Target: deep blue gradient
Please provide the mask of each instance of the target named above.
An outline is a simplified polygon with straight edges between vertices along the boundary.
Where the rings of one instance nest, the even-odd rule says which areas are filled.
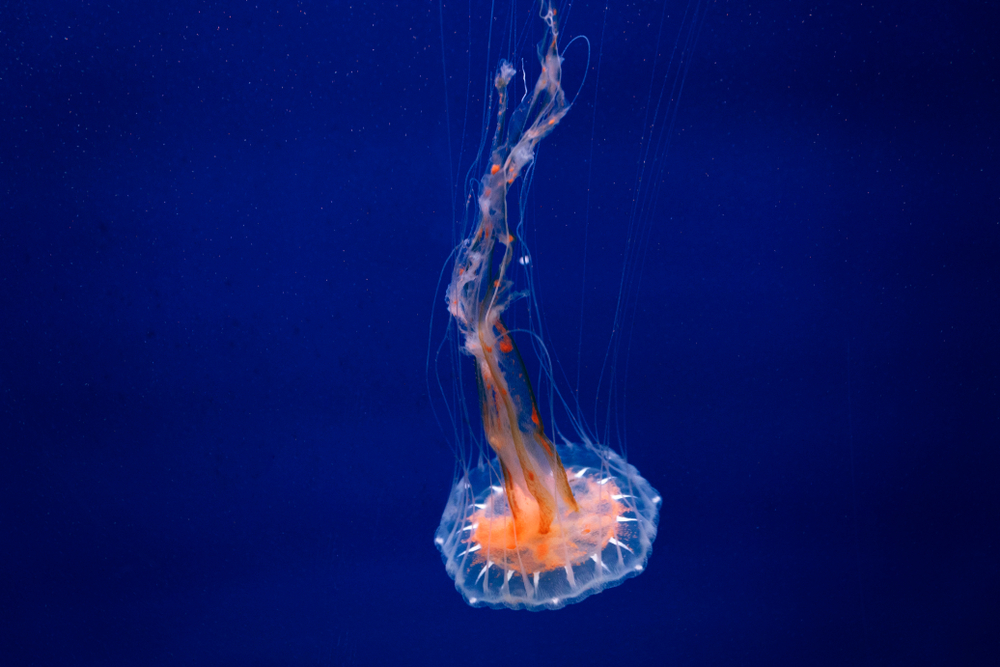
[[[574,606],[538,614],[468,608],[454,589],[431,541],[451,485],[455,458],[432,413],[425,368],[430,317],[444,318],[438,275],[453,245],[452,189],[462,140],[478,142],[486,38],[481,5],[425,3],[53,2],[0,4],[0,661],[5,665],[586,665],[988,665],[1000,663],[1000,396],[1000,210],[997,12],[988,2],[780,3],[715,2],[708,9],[678,111],[642,272],[624,407],[629,458],[664,496],[660,530],[646,574]],[[565,33],[592,38],[591,71],[578,103],[540,150],[532,193],[529,235],[551,347],[586,397],[594,392],[610,330],[650,74],[662,4],[612,5],[601,44],[603,3],[576,2]],[[566,55],[567,87],[579,85],[587,50],[577,42]]]

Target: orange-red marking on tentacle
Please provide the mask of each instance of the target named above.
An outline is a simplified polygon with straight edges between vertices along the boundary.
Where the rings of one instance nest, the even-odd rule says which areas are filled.
[[[514,348],[508,332],[502,323],[498,320],[495,324],[495,326],[500,335],[500,341],[499,346],[501,351],[506,354],[511,353]]]

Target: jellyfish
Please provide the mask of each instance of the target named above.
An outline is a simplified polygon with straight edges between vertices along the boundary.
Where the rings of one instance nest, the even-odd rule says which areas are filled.
[[[547,436],[535,395],[513,331],[505,325],[504,313],[522,294],[515,291],[509,274],[518,243],[508,223],[507,192],[533,161],[538,145],[559,123],[570,108],[561,84],[562,66],[555,9],[542,6],[547,30],[538,50],[541,71],[533,86],[508,115],[515,66],[502,60],[494,80],[498,109],[489,162],[478,186],[476,221],[470,235],[458,245],[445,300],[462,352],[474,361],[484,439],[489,446],[475,465],[463,463],[456,477],[434,539],[456,588],[470,605],[531,610],[557,609],[620,583],[644,571],[657,530],[660,495],[614,448],[594,441],[581,431],[577,442],[555,442]]]

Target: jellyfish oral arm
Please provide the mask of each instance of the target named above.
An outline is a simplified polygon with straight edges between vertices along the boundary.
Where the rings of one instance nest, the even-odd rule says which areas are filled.
[[[538,530],[546,534],[556,513],[556,497],[576,512],[576,504],[558,454],[545,435],[520,354],[500,318],[512,299],[511,286],[506,276],[516,241],[509,229],[506,198],[508,189],[532,160],[538,143],[554,128],[569,109],[561,85],[561,59],[557,51],[558,35],[552,9],[545,17],[550,30],[540,54],[542,69],[531,95],[524,97],[507,121],[508,86],[516,71],[508,61],[502,61],[494,82],[499,98],[498,118],[489,168],[481,181],[478,222],[471,236],[460,246],[448,291],[448,306],[462,333],[465,351],[476,358],[484,427],[487,439],[503,465],[505,484],[508,488],[519,487],[537,508]],[[517,524],[525,521],[515,500],[510,506]],[[493,262],[493,253],[499,251],[501,245],[503,254],[498,263]]]

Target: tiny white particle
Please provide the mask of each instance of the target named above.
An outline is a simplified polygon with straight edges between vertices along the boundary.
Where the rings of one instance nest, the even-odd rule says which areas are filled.
[[[443,545],[445,543],[444,542],[443,538],[437,537],[434,540],[435,544],[439,545]]]

